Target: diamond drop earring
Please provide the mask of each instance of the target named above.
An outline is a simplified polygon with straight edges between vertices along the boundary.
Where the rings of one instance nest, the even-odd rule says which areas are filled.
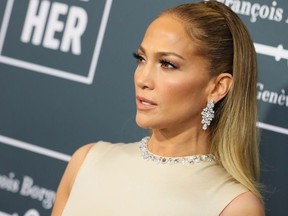
[[[202,128],[203,130],[207,130],[208,126],[210,126],[212,119],[213,121],[214,115],[214,109],[213,111],[214,105],[214,101],[211,99],[201,113],[202,117],[202,119],[201,123],[203,124]]]

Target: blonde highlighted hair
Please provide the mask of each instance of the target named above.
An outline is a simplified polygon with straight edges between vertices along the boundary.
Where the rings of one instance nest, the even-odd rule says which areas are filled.
[[[232,74],[233,78],[233,86],[225,98],[218,102],[215,107],[215,118],[210,128],[210,132],[211,152],[215,154],[219,159],[222,165],[233,178],[245,186],[261,200],[263,200],[259,191],[259,160],[258,135],[256,126],[257,114],[256,88],[257,74],[256,54],[252,40],[246,28],[238,16],[228,7],[223,4],[216,1],[208,1],[204,2],[183,4],[167,10],[163,12],[160,16],[167,15],[171,15],[183,21],[187,32],[193,42],[198,48],[199,54],[203,55],[207,60],[211,76],[216,76],[223,72]]]

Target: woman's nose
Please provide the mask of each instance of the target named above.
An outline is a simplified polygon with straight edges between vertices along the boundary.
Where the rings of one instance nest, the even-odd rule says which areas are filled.
[[[137,67],[135,71],[134,77],[135,83],[136,86],[142,89],[153,89],[155,85],[154,81],[153,70],[152,66],[151,66],[148,64],[144,65],[142,65]]]

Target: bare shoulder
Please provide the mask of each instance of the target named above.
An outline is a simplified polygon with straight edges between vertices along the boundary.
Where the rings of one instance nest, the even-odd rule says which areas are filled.
[[[232,201],[229,204],[223,211],[220,215],[221,216],[244,216],[242,215],[249,216],[265,216],[264,206],[263,205],[261,201],[251,192],[246,192],[242,194],[241,194]]]
[[[66,181],[67,184],[65,185],[69,185],[69,189],[71,189],[74,182],[76,176],[82,164],[91,148],[95,145],[93,144],[89,144],[85,145],[76,150],[72,156],[71,159],[68,164],[63,176],[62,180]]]
[[[95,144],[88,144],[81,147],[77,150],[75,152],[72,156],[71,159],[68,164],[58,187],[55,201],[54,206],[52,212],[52,216],[60,216],[65,206],[69,196],[76,177],[79,170],[88,153],[90,150],[94,145]]]
[[[67,167],[68,168],[70,166],[74,166],[72,167],[77,169],[78,172],[78,170],[82,164],[87,155],[90,150],[94,145],[93,142],[92,144],[88,144],[83,146],[76,150],[72,156],[70,161]],[[76,170],[74,169],[73,169],[74,171]]]

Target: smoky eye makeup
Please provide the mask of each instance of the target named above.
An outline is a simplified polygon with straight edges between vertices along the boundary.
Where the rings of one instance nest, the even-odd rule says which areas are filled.
[[[139,63],[144,61],[146,59],[144,57],[137,52],[134,52],[132,55],[137,61]]]
[[[163,56],[159,56],[159,59],[157,60],[162,68],[166,70],[170,70],[179,69],[179,65],[173,61],[169,60],[167,57]],[[132,56],[136,59],[138,64],[143,62],[146,61],[145,57],[141,54],[138,53],[140,52],[135,52],[131,54],[133,55]]]
[[[178,65],[169,60],[165,59],[160,59],[160,61],[159,61],[161,65],[161,67],[165,68],[166,69],[177,69],[179,68]]]

